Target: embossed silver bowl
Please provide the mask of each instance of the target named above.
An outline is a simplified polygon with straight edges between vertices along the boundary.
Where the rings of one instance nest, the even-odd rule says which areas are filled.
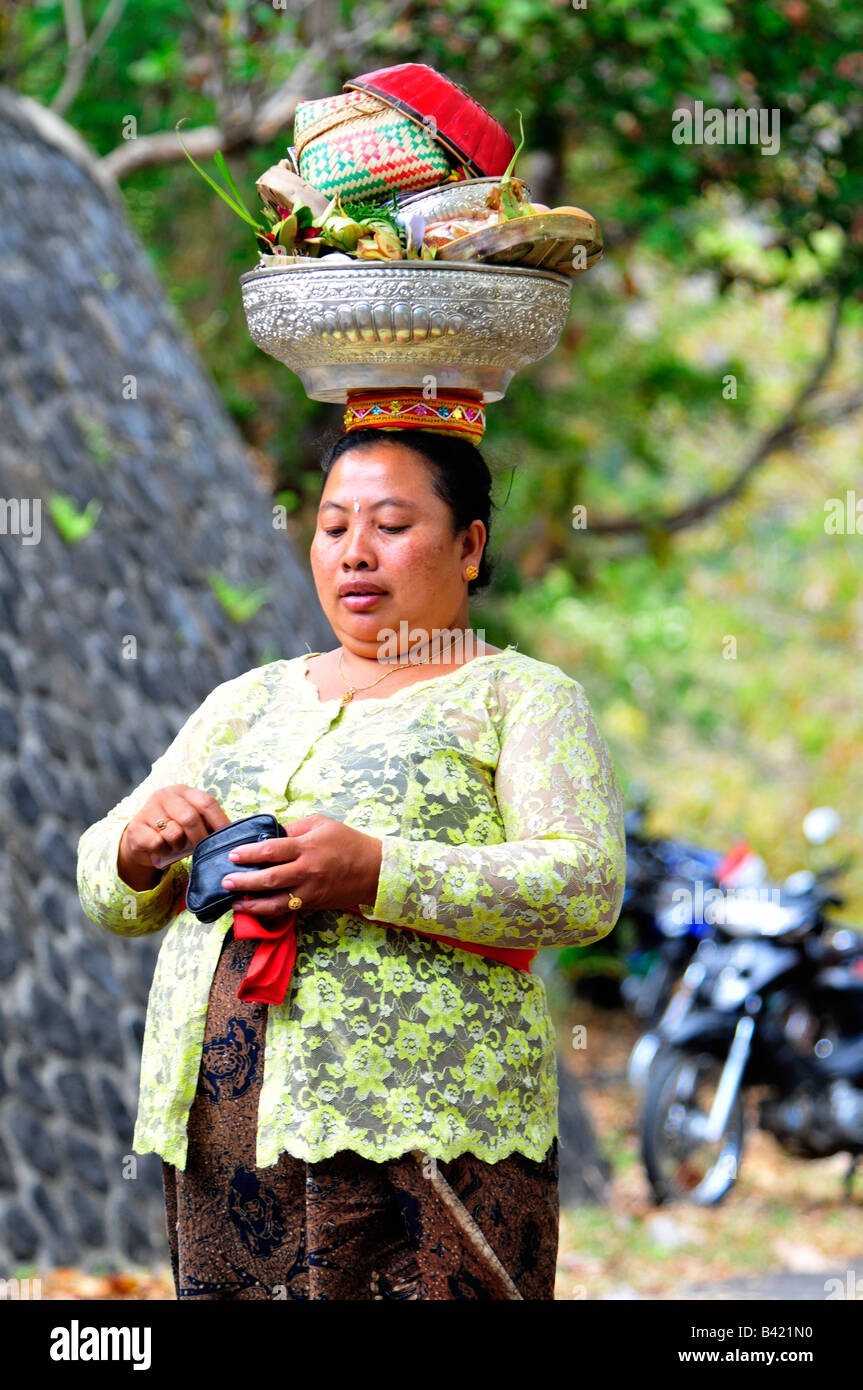
[[[348,389],[426,386],[432,376],[437,387],[480,391],[486,403],[501,399],[516,372],[548,355],[558,343],[568,316],[572,281],[562,274],[518,267],[411,261],[341,263],[329,269],[323,260],[308,265],[262,266],[239,276],[250,335],[257,346],[297,373],[309,398],[332,403],[346,402]]]

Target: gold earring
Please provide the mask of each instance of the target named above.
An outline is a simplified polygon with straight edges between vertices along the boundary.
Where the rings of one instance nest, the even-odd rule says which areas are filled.
[[[469,580],[477,579],[479,572],[477,567],[471,564],[467,569],[464,577]]]

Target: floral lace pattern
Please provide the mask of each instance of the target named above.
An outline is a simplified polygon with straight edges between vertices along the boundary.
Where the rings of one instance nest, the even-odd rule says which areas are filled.
[[[186,1164],[186,1121],[198,1084],[210,987],[232,913],[206,925],[179,907],[190,859],[175,863],[152,890],[134,892],[116,873],[121,832],[156,788],[178,782],[197,787],[215,797],[231,820],[269,810],[283,823],[319,812],[382,839],[382,862],[376,901],[351,912],[300,911],[295,973],[283,1004],[269,1007],[255,1165],[271,1167],[283,1151],[316,1162],[347,1148],[379,1162],[418,1147],[446,1162],[467,1151],[492,1162],[517,1151],[539,1161],[558,1132],[555,1036],[542,979],[434,938],[531,950],[593,943],[617,922],[625,879],[624,807],[609,755],[581,685],[556,667],[507,648],[379,698],[322,701],[301,657],[271,662],[217,686],[190,718],[143,782],[79,838],[77,889],[86,915],[104,930],[131,937],[165,930],[148,1003],[134,1152],[156,1152],[180,1169]]]

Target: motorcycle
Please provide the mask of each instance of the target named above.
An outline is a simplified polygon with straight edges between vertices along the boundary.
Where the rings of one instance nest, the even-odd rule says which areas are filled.
[[[679,993],[686,968],[698,948],[717,938],[715,914],[711,909],[712,902],[726,893],[762,889],[767,882],[766,863],[744,842],[732,846],[725,856],[711,855],[705,877],[695,877],[700,866],[696,859],[686,875],[679,871],[658,885],[654,907],[656,930],[663,937],[654,965],[641,989],[635,989],[630,981],[624,981],[624,998],[632,1000],[631,1012],[646,1024],[647,1030],[633,1048],[628,1065],[628,1080],[637,1090],[643,1090],[650,1067],[660,1043],[659,1028],[672,998]],[[675,1017],[688,995],[686,987],[671,1014]]]
[[[686,1200],[699,1205],[715,1205],[737,1181],[743,1149],[745,1097],[754,1087],[765,1088],[758,1104],[757,1126],[773,1135],[785,1152],[807,1160],[848,1152],[847,1192],[863,1152],[863,934],[832,921],[826,910],[843,902],[833,882],[848,866],[840,863],[816,873],[801,871],[753,900],[727,894],[715,904],[716,937],[700,943],[651,1038],[652,1054],[642,1072],[646,1092],[641,1129],[641,1155],[656,1202]]]
[[[680,920],[674,899],[674,890],[711,877],[723,858],[722,854],[687,843],[650,836],[645,831],[646,800],[642,797],[626,814],[626,879],[619,921],[610,937],[593,946],[563,949],[555,953],[555,965],[577,994],[607,1008],[624,1006],[647,1026],[659,1016],[675,984],[700,940],[713,930],[703,919]]]
[[[685,968],[700,943],[722,939],[713,902],[718,898],[721,904],[727,895],[742,894],[744,919],[748,904],[755,896],[774,893],[768,882],[766,864],[745,841],[734,845],[713,869],[709,879],[682,883],[679,879],[667,882],[660,891],[656,906],[657,926],[672,941],[683,932],[697,936],[691,951],[682,953],[684,958],[674,978],[670,980],[662,998],[630,1054],[627,1069],[627,1081],[637,1092],[644,1093],[652,1063],[661,1044],[663,1027],[672,1024],[690,1005],[692,992],[702,980],[698,971],[686,977]],[[822,845],[835,836],[841,822],[833,807],[819,807],[808,813],[803,822],[803,833],[812,845]],[[784,892],[801,898],[815,885],[815,878],[809,869],[788,876]]]

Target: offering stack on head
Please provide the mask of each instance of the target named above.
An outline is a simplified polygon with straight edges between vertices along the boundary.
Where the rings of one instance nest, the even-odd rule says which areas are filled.
[[[285,157],[256,180],[263,221],[251,217],[221,161],[230,192],[213,185],[255,231],[259,264],[240,277],[249,331],[256,344],[297,373],[310,399],[346,404],[345,428],[431,429],[479,442],[485,429],[485,406],[503,397],[515,373],[553,352],[565,326],[574,280],[603,256],[601,228],[589,212],[574,205],[553,209],[532,202],[529,188],[513,171],[525,142],[522,128],[518,146],[499,122],[457,84],[423,63],[405,63],[361,74],[345,83],[342,93],[297,105],[292,143]]]

